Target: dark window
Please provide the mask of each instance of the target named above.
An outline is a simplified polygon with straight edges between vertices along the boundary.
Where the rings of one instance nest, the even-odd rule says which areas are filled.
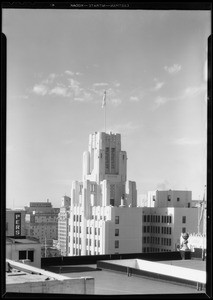
[[[116,228],[115,231],[115,236],[119,236],[119,229]]]
[[[182,233],[185,233],[186,232],[186,228],[184,226],[182,229]]]
[[[119,224],[119,216],[115,216],[115,224]]]
[[[168,195],[167,200],[170,201],[171,201],[171,195]]]
[[[27,258],[27,252],[25,251],[19,251],[19,260],[22,260]]]
[[[177,199],[178,203],[180,200],[180,198],[178,196]]]
[[[108,173],[109,173],[109,164],[110,160],[109,155],[110,157],[109,148],[110,147],[106,147],[105,152],[105,172]]]
[[[100,228],[98,228],[98,235],[100,235]]]
[[[28,260],[29,258],[32,263],[34,260],[34,251],[28,251]]]
[[[153,194],[153,199],[151,200],[155,201],[155,196]]]
[[[86,227],[86,233],[89,234],[89,229],[90,228]]]
[[[182,216],[182,223],[186,223],[186,216]]]
[[[114,199],[110,199],[110,205],[113,206],[114,206]]]
[[[150,215],[148,215],[147,218],[147,222],[150,222]]]
[[[115,248],[119,248],[119,241],[117,240],[115,240]]]
[[[112,170],[115,169],[115,160],[116,162],[115,157],[115,148],[111,148],[111,168]]]

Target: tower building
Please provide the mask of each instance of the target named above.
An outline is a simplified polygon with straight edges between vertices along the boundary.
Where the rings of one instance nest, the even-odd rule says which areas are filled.
[[[136,207],[137,203],[137,196],[136,183],[133,181],[127,181],[127,156],[126,151],[121,150],[121,135],[117,134],[101,132],[96,132],[89,135],[89,144],[88,151],[83,152],[83,174],[81,182],[75,181],[72,183],[71,194],[70,224],[69,241],[69,255],[86,255],[141,252],[142,248],[141,242],[142,214],[141,208]]]

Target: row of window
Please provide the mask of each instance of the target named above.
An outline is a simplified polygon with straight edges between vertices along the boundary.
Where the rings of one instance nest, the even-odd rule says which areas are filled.
[[[172,223],[172,216],[168,216],[152,215],[144,215],[143,218],[143,222],[147,222],[160,223],[160,219],[161,221],[161,223]],[[161,216],[161,220],[160,218]]]
[[[159,245],[161,245],[159,244],[164,245],[171,246],[171,239],[169,238],[161,238],[161,244],[160,241],[160,237],[151,237],[153,236],[149,237],[149,236],[147,237],[143,237],[143,242],[144,244],[149,243]]]
[[[161,234],[172,234],[172,229],[171,227],[167,227],[153,226],[143,226],[143,233],[149,233],[160,234],[160,227],[161,229]]]
[[[153,252],[171,252],[171,250],[169,249],[163,249],[152,247],[143,247],[143,251],[144,253]]]

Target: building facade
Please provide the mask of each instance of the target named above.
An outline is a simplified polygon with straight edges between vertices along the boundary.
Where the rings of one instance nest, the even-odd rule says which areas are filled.
[[[6,212],[6,258],[24,263],[30,265],[38,267],[42,266],[41,265],[41,245],[37,239],[31,238],[26,238],[25,221],[25,210],[15,210],[7,209]]]
[[[68,254],[68,250],[69,232],[69,222],[70,212],[71,198],[67,196],[63,196],[61,202],[60,213],[59,211],[58,218],[58,239],[57,246],[60,252],[60,255],[65,256],[69,255]]]
[[[137,196],[136,183],[133,181],[127,181],[127,156],[126,152],[121,150],[121,135],[117,134],[101,132],[96,132],[89,136],[89,144],[88,151],[84,152],[83,157],[83,177],[81,182],[75,181],[72,183],[71,194],[71,203],[69,227],[69,255],[86,255],[141,252],[141,236],[142,220],[141,216],[142,212],[141,208],[137,208]]]
[[[59,208],[53,208],[51,202],[47,201],[48,202],[31,202],[28,204],[30,205],[25,207],[26,215],[26,233],[28,237],[33,237],[38,239],[44,248],[45,247],[52,246],[53,242],[53,239],[57,239],[58,235],[58,218]]]
[[[191,191],[184,191],[168,190],[166,191],[154,191],[148,192],[148,206],[143,208],[143,236],[142,240],[143,248],[143,252],[176,251],[180,246],[180,237],[183,232],[197,232],[198,228],[198,209],[190,206],[192,201],[191,196],[192,195]]]

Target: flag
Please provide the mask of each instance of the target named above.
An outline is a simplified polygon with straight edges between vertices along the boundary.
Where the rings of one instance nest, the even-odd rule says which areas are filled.
[[[106,91],[104,91],[104,94],[102,104],[102,109],[105,105],[106,107]]]

